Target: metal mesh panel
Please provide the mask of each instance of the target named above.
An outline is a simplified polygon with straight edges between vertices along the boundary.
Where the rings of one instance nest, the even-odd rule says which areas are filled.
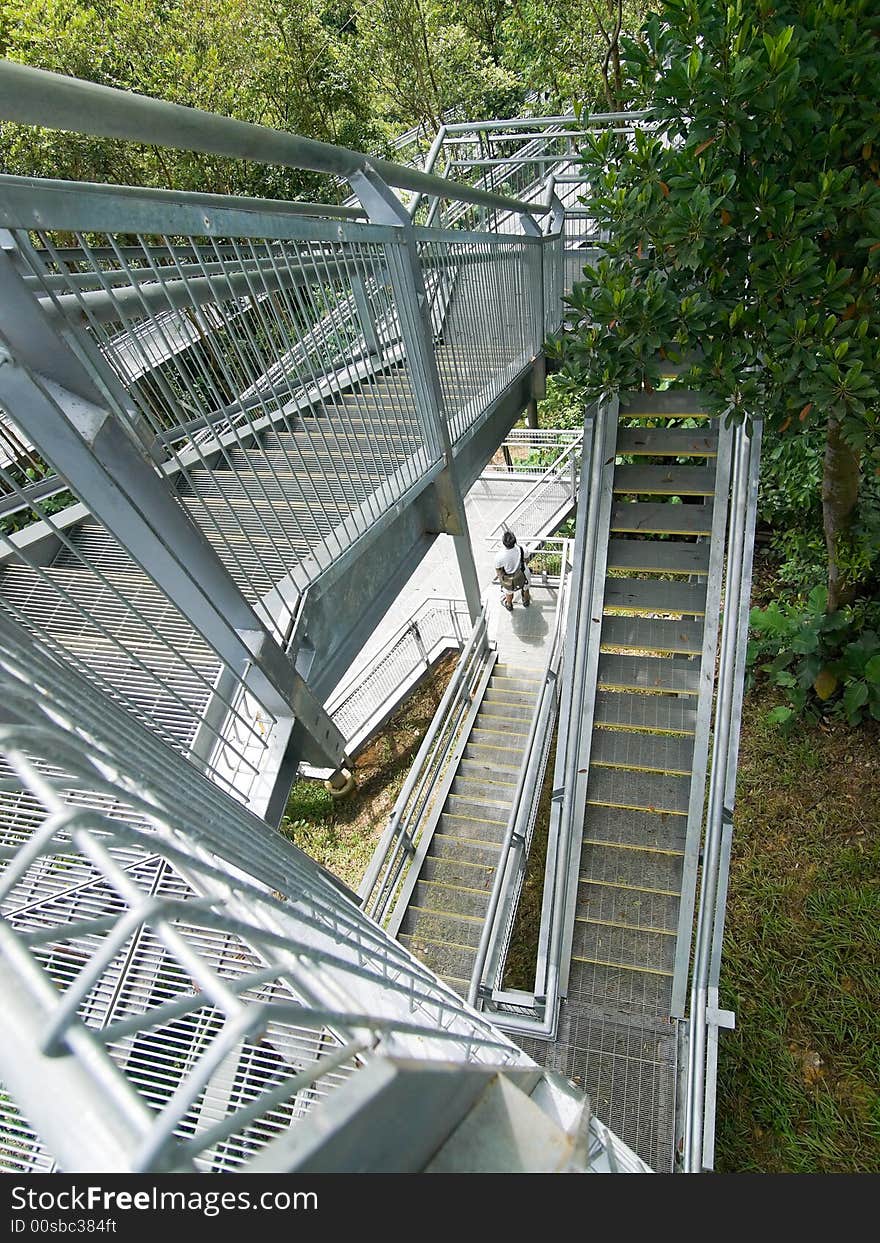
[[[58,234],[46,229],[16,238],[29,264],[34,295],[57,321],[86,324],[89,336],[121,386],[120,413],[135,422],[152,441],[188,513],[200,525],[248,599],[259,604],[294,569],[298,589],[307,585],[410,488],[419,483],[439,455],[436,431],[418,412],[389,273],[391,252],[401,243],[367,226],[319,226],[303,223],[287,237],[245,235],[220,237],[192,234],[191,212],[161,211],[163,229],[143,234],[130,225],[108,229],[106,205],[74,203],[79,217],[95,216],[94,226],[73,232],[74,246],[61,246]],[[280,636],[291,618],[280,596],[266,606]],[[109,214],[114,218],[139,217],[125,204]]]
[[[322,870],[201,778],[178,758],[7,623],[0,621],[0,648],[4,701],[21,725],[6,725],[0,738],[10,761],[0,788],[0,841],[8,866],[0,884],[2,968],[16,980],[4,1018],[16,1025],[42,1015],[26,1067],[3,1060],[7,1045],[0,1039],[0,1065],[61,1166],[80,1136],[66,1096],[48,1108],[40,1090],[39,1058],[56,1050],[75,1054],[80,1072],[93,1077],[97,1102],[113,1081],[113,1105],[131,1135],[125,1168],[229,1168],[241,1164],[320,1100],[374,1048],[452,1060],[519,1061],[522,1055],[373,924]],[[28,1140],[8,1110],[2,1151],[17,1169],[34,1163]],[[29,1019],[17,1012],[27,999]]]
[[[441,276],[454,292],[438,340],[437,358],[444,406],[453,442],[458,441],[480,417],[486,408],[529,363],[540,346],[541,328],[535,317],[535,282],[540,273],[540,244],[527,239],[482,238],[473,234],[458,242],[451,233],[442,240],[430,240],[429,230],[418,230],[421,259],[426,271]]]

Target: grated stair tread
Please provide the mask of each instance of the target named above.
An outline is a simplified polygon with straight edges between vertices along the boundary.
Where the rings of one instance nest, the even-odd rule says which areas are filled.
[[[596,726],[627,728],[639,730],[655,730],[660,732],[694,734],[696,711],[691,700],[665,695],[599,691],[596,696],[595,721]]]
[[[595,765],[643,771],[687,775],[691,774],[694,741],[692,736],[661,735],[625,730],[596,729],[593,734],[590,756],[591,763]]]
[[[694,695],[699,692],[700,667],[698,661],[671,657],[653,657],[621,655],[602,653],[599,658],[597,684],[603,689],[677,692]]]
[[[610,526],[611,532],[645,534],[667,534],[693,536],[709,536],[712,529],[712,506],[703,504],[675,504],[668,502],[618,501],[612,504]]]
[[[658,392],[621,395],[620,417],[661,418],[679,417],[686,418],[709,418],[705,397],[700,393],[682,388],[676,388]]]
[[[614,471],[613,490],[616,494],[682,496],[710,496],[714,493],[715,481],[715,468],[687,465],[669,464],[660,466],[652,465],[618,465]]]
[[[671,573],[704,575],[708,573],[709,561],[709,543],[705,541],[697,542],[651,539],[631,539],[618,538],[609,540],[607,566],[609,570],[626,570],[644,573]]]
[[[608,577],[605,584],[604,608],[639,613],[680,613],[697,616],[704,614],[706,599],[706,584],[650,579],[626,578],[614,578]]]
[[[640,456],[702,457],[713,457],[717,455],[718,437],[716,432],[704,429],[672,428],[668,427],[658,428],[631,426],[618,428],[616,451],[617,455]]]
[[[611,648],[623,648],[636,651],[689,655],[698,655],[702,652],[703,634],[703,620],[644,618],[633,615],[607,616],[603,619],[601,638],[602,651]]]
[[[691,785],[689,777],[643,772],[632,770],[591,765],[587,791],[587,802],[592,805],[601,805],[648,811],[652,813],[664,812],[686,816]]]

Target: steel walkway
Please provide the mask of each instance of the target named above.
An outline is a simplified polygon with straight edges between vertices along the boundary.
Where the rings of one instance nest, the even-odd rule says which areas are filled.
[[[1,178],[2,420],[15,454],[41,455],[38,481],[15,458],[1,465],[0,513],[23,518],[0,552],[0,666],[9,713],[3,724],[0,970],[11,1006],[2,1017],[3,1155],[13,1168],[334,1170],[356,1150],[369,1168],[461,1169],[477,1132],[491,1169],[671,1169],[683,1104],[676,1096],[701,845],[732,437],[706,421],[696,396],[636,398],[609,426],[587,507],[599,516],[590,613],[563,651],[572,549],[545,538],[577,496],[573,443],[505,516],[556,567],[533,585],[531,609],[500,614],[481,555],[472,554],[465,498],[517,416],[541,395],[544,336],[560,327],[562,289],[597,240],[578,199],[573,117],[444,127],[423,172],[262,130],[244,154],[345,177],[362,206],[335,208]],[[301,758],[344,774],[347,741],[323,705],[369,630],[441,532],[451,541],[474,628],[358,896],[271,830]],[[582,719],[577,779],[554,791],[554,808],[578,819],[573,885],[542,944],[560,955],[533,998],[553,1006],[553,1044],[502,1031],[522,999],[495,997],[565,681],[583,659],[593,670],[567,719]],[[242,132],[222,119],[0,63],[0,116],[46,124],[172,144],[184,123],[214,150],[241,157]],[[377,1156],[368,1142],[372,1117],[390,1111],[408,1121]],[[113,1113],[78,1143],[78,1125],[111,1085]],[[469,169],[465,183],[442,181],[430,172],[446,141],[447,169]],[[709,798],[716,820],[732,801]]]

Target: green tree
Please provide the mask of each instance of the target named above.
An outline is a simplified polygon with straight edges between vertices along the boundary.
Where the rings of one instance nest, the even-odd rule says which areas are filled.
[[[455,108],[470,116],[498,116],[518,107],[523,93],[514,73],[496,62],[497,42],[491,8],[475,3],[441,3],[436,0],[356,0],[358,57],[364,73],[370,76],[377,106],[388,118],[405,125],[420,123],[435,131],[444,114]]]
[[[28,64],[249,121],[292,130],[318,139],[360,146],[382,141],[369,96],[363,87],[345,21],[313,0],[112,0],[91,6],[76,0],[9,0],[3,11],[4,56]],[[258,168],[222,159],[4,124],[2,128],[3,166],[6,172],[231,192],[292,196],[319,190],[321,180],[295,170]]]
[[[505,62],[518,70],[523,76],[527,87],[547,96],[555,107],[570,107],[575,100],[591,108],[621,109],[628,97],[620,60],[621,41],[624,35],[635,31],[644,12],[644,0],[573,0],[562,8],[549,0],[512,0],[504,28]]]
[[[611,231],[606,257],[585,272],[571,299],[575,330],[560,346],[566,374],[596,394],[657,385],[662,354],[698,353],[700,360],[684,379],[708,392],[717,412],[738,419],[765,416],[770,438],[822,431],[821,503],[826,548],[829,612],[851,597],[865,564],[877,559],[876,523],[855,522],[866,479],[880,467],[878,367],[880,363],[880,163],[880,32],[870,0],[738,0],[724,7],[707,0],[667,0],[659,13],[649,15],[637,39],[623,42],[624,72],[650,102],[656,127],[627,146],[610,134],[586,145],[584,163],[599,224]],[[875,541],[872,558],[852,543],[855,528]]]

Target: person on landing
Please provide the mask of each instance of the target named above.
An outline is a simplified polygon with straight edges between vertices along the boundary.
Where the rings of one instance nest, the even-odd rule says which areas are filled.
[[[496,558],[495,563],[496,574],[502,590],[502,604],[510,612],[513,608],[513,598],[516,591],[520,589],[523,607],[530,607],[530,592],[529,587],[531,576],[527,563],[524,549],[519,545],[513,532],[509,529],[504,532],[502,540],[503,549]]]

